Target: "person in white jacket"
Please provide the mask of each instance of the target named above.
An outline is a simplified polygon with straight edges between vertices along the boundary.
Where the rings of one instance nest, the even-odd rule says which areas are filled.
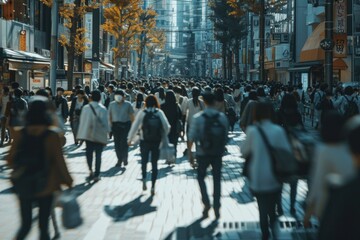
[[[260,225],[262,233],[262,239],[269,239],[270,235],[269,230],[269,219],[272,232],[274,236],[274,226],[276,218],[275,209],[276,203],[281,193],[282,187],[281,183],[277,179],[273,171],[272,161],[264,141],[258,129],[261,128],[271,145],[276,148],[282,148],[291,152],[291,147],[287,139],[285,131],[281,126],[272,123],[273,110],[271,103],[257,102],[254,108],[254,125],[247,126],[246,133],[246,139],[242,147],[241,151],[244,156],[248,156],[251,152],[251,156],[248,170],[250,188],[257,200],[260,218]]]
[[[163,140],[168,134],[170,130],[170,125],[164,113],[160,108],[159,103],[157,99],[154,95],[148,95],[145,100],[145,109],[138,112],[129,132],[128,137],[128,146],[132,145],[132,141],[140,129],[140,143],[141,163],[142,167],[143,189],[144,191],[147,190],[146,181],[147,172],[146,169],[149,158],[149,154],[151,153],[152,175],[152,183],[151,194],[154,195],[155,193],[155,185],[158,173],[157,162],[159,158],[161,144]],[[149,117],[152,120],[148,120]]]
[[[109,131],[108,120],[108,114],[107,110],[103,104],[99,103],[101,100],[101,94],[99,90],[94,90],[91,94],[91,102],[83,107],[80,117],[79,130],[78,129],[77,139],[86,141],[86,156],[87,162],[90,172],[88,179],[88,182],[92,180],[96,181],[100,180],[101,157],[103,148],[107,143],[107,135]],[[92,169],[93,155],[94,151],[96,156],[95,169],[94,173]]]

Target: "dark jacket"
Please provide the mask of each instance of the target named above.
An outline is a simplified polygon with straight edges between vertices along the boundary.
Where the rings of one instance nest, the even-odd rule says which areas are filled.
[[[78,114],[76,115],[80,116],[81,111],[78,113],[75,112],[76,103],[77,99],[77,97],[74,97],[71,102],[71,104],[69,114],[70,120],[71,122],[74,116],[74,114]],[[84,98],[83,106],[81,107],[84,107],[87,103],[88,105],[88,101],[87,98]]]
[[[339,239],[346,240],[356,240],[360,239],[360,187],[360,171],[357,178],[345,185],[341,187],[337,188],[333,188],[330,192],[329,200],[324,212],[324,213],[319,231],[319,240],[335,240]]]
[[[69,116],[69,111],[67,103],[67,99],[66,101],[65,97],[61,96],[62,97],[56,96],[54,99],[54,101],[57,109],[61,104],[61,114],[64,120],[66,120]]]

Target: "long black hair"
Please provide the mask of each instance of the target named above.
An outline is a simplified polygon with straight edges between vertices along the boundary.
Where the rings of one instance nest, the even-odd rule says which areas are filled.
[[[200,92],[199,88],[195,87],[193,87],[192,90],[192,95],[193,99],[192,100],[195,107],[197,107],[199,105],[199,101],[198,97],[200,96]]]

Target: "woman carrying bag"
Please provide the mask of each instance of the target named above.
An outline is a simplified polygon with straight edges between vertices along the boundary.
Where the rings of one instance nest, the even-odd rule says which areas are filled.
[[[50,238],[48,230],[49,218],[53,204],[54,192],[61,190],[61,185],[65,185],[71,187],[73,181],[68,171],[63,155],[61,143],[59,135],[50,128],[52,122],[48,112],[48,104],[47,99],[39,96],[30,105],[29,110],[25,118],[25,127],[14,135],[14,141],[7,159],[8,164],[13,170],[11,177],[12,182],[20,204],[21,226],[17,234],[15,239],[20,240],[25,239],[31,229],[32,221],[32,209],[33,203],[39,204],[39,218],[40,240],[49,240]]]
[[[248,172],[249,184],[253,194],[256,197],[259,209],[260,219],[260,224],[263,240],[269,239],[270,235],[269,228],[269,224],[274,236],[274,227],[276,218],[275,209],[276,203],[279,196],[281,194],[282,186],[274,172],[273,160],[265,139],[271,139],[271,144],[272,148],[281,148],[291,153],[291,148],[285,132],[283,128],[275,124],[271,121],[274,113],[271,103],[257,102],[254,107],[254,125],[247,126],[246,133],[247,137],[242,148],[242,154],[245,156],[249,156]]]

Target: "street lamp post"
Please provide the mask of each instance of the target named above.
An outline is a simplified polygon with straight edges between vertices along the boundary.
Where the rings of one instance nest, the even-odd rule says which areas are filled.
[[[50,70],[50,86],[53,92],[55,92],[56,88],[56,74],[57,66],[58,46],[58,21],[59,15],[58,10],[59,8],[58,3],[59,5],[58,0],[54,0],[53,3],[51,11],[51,19],[52,23],[51,32],[51,49]]]
[[[325,51],[325,57],[324,74],[325,80],[329,86],[328,86],[330,90],[332,89],[333,81],[333,0],[326,0],[325,5],[325,44],[328,46],[323,47]],[[324,46],[324,42],[322,42],[323,44]]]
[[[264,82],[265,78],[264,60],[265,58],[265,0],[260,0],[260,4],[259,21],[259,35],[260,45],[259,64],[259,80]]]

